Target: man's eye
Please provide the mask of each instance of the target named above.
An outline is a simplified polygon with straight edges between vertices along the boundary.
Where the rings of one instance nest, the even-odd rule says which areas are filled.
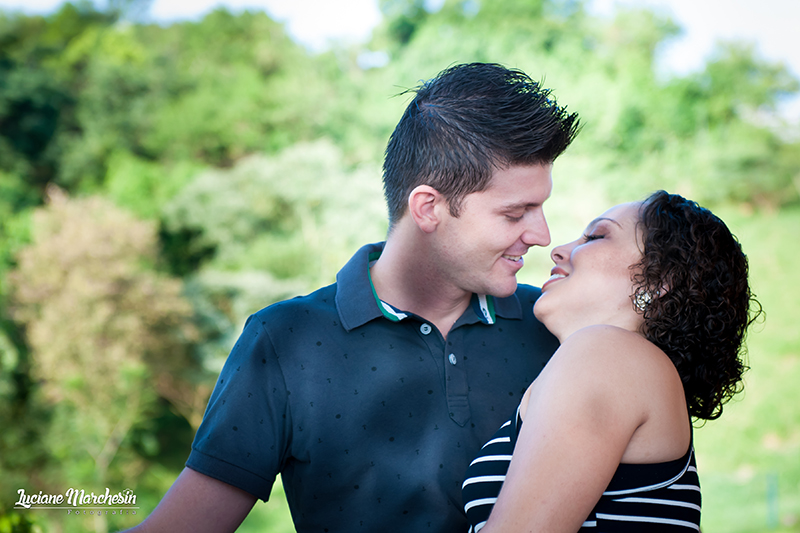
[[[514,222],[518,222],[522,220],[523,218],[523,216],[518,216],[506,215],[506,218],[510,221]]]

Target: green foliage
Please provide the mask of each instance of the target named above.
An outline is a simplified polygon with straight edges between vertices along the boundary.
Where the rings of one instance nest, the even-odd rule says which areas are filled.
[[[726,407],[721,418],[696,431],[698,462],[704,484],[704,531],[756,532],[769,530],[767,477],[775,476],[779,507],[776,525],[783,531],[797,531],[800,524],[800,500],[797,489],[800,479],[800,428],[800,399],[796,385],[800,375],[800,332],[797,328],[797,303],[800,299],[800,293],[794,280],[798,256],[796,248],[786,244],[797,240],[795,235],[800,223],[800,211],[796,207],[775,213],[755,213],[742,209],[728,209],[718,212],[739,238],[750,262],[753,288],[766,313],[766,319],[752,330],[747,338],[749,370],[745,375],[744,394]]]
[[[0,514],[0,533],[38,533],[42,531],[41,527],[26,514],[12,511],[7,512],[9,513]]]
[[[389,38],[399,46],[404,46],[409,42],[417,29],[424,23],[427,16],[424,0],[380,0],[380,9],[387,21],[387,33]]]
[[[349,170],[344,167],[341,152],[329,142],[321,141],[313,144],[299,144],[273,157],[255,156],[243,159],[231,169],[206,171],[186,186],[176,198],[164,208],[165,229],[170,233],[195,231],[197,236],[192,245],[194,251],[199,249],[214,250],[213,257],[208,260],[208,268],[232,271],[264,270],[279,278],[298,277],[308,279],[311,286],[332,281],[330,276],[359,245],[369,240],[381,240],[386,230],[377,169],[364,168]]]
[[[770,64],[757,57],[752,48],[732,44],[720,46],[704,71],[686,78],[660,81],[653,66],[659,46],[679,31],[671,21],[644,10],[623,10],[611,21],[591,19],[573,2],[521,1],[482,3],[477,13],[462,2],[446,2],[440,11],[427,14],[403,48],[391,44],[391,18],[384,23],[373,46],[386,46],[394,60],[374,78],[388,85],[405,79],[411,85],[456,62],[495,61],[524,70],[535,78],[541,76],[561,101],[580,113],[584,128],[565,159],[586,154],[596,161],[593,176],[609,177],[607,189],[615,201],[629,199],[634,191],[661,188],[684,192],[699,201],[715,206],[730,200],[774,206],[792,204],[800,199],[794,181],[799,169],[796,161],[797,145],[783,139],[769,124],[774,121],[774,108],[779,97],[798,92],[798,84],[781,65]],[[411,7],[414,2],[396,2]]]
[[[105,179],[107,195],[118,205],[130,210],[139,217],[145,219],[157,219],[163,206],[176,195],[202,166],[187,160],[180,160],[173,164],[165,164],[135,156],[128,151],[118,150],[110,155],[107,162],[107,171]]]
[[[34,516],[13,510],[13,505],[17,500],[17,489],[24,486],[33,472],[42,472],[49,462],[47,451],[40,443],[43,435],[42,426],[48,422],[48,415],[37,406],[30,405],[26,400],[31,388],[31,384],[27,373],[27,358],[14,335],[14,325],[4,320],[0,326],[0,426],[6,429],[0,433],[0,532],[18,532],[41,531]]]
[[[69,116],[77,96],[70,86],[68,73],[60,66],[61,55],[72,41],[93,28],[109,24],[111,19],[83,3],[78,6],[66,3],[58,13],[49,18],[0,15],[0,169],[19,177],[25,184],[42,194],[44,185],[59,175],[60,154],[57,139],[65,131],[76,127]]]
[[[800,87],[797,80],[792,78],[783,65],[771,64],[758,60],[752,45],[741,45],[734,42],[719,46],[705,70],[695,77],[699,89],[707,93],[707,115],[698,118],[711,124],[729,122],[737,116],[740,108],[744,106],[756,109],[763,106],[773,107],[777,97],[782,95],[796,93]]]
[[[135,2],[119,2],[106,13],[95,11],[90,4],[66,5],[52,17],[0,17],[0,170],[5,170],[40,197],[46,184],[53,181],[68,190],[94,192],[105,188],[106,180],[121,150],[156,165],[197,165],[196,161],[217,165],[229,165],[247,153],[277,150],[294,142],[318,135],[325,121],[325,102],[332,88],[319,64],[288,39],[282,27],[264,14],[246,13],[236,16],[220,9],[199,22],[179,24],[166,28],[154,25],[114,24],[117,16]],[[179,189],[179,183],[164,190]],[[220,43],[209,49],[208,42]]]
[[[256,533],[266,531],[273,533],[293,533],[295,530],[292,523],[281,480],[276,480],[270,495],[268,502],[257,502],[253,509],[237,531],[243,533]]]
[[[332,276],[357,248],[365,242],[381,240],[386,231],[385,212],[382,202],[377,169],[345,167],[341,152],[328,141],[320,141],[312,144],[299,144],[272,157],[252,156],[243,159],[230,169],[209,170],[201,173],[164,207],[162,233],[170,262],[198,271],[189,278],[188,293],[198,317],[203,340],[200,350],[207,369],[218,372],[248,316],[264,306],[332,282]]]
[[[158,395],[166,399],[196,427],[211,389],[208,384],[191,380],[199,371],[194,368],[189,343],[194,335],[189,304],[181,295],[181,282],[152,272],[156,249],[154,224],[140,222],[101,199],[70,200],[59,190],[50,188],[50,205],[35,212],[32,244],[19,251],[17,267],[10,275],[13,318],[26,325],[27,338],[31,348],[31,376],[39,382],[44,399],[52,405],[53,416],[42,440],[48,457],[61,467],[49,469],[49,485],[63,488],[81,482],[93,487],[127,486],[141,476],[143,459],[131,448],[130,431],[151,415]]]
[[[148,111],[150,126],[143,140],[146,150],[160,158],[199,158],[210,163],[228,165],[243,155],[255,151],[273,151],[314,135],[315,125],[324,113],[326,80],[321,77],[314,62],[287,38],[281,26],[262,14],[244,14],[236,17],[220,9],[199,23],[185,23],[167,30],[157,27],[139,28],[140,39],[156,43],[157,54],[148,65],[152,78],[151,87],[160,93],[157,98],[149,99],[156,106]],[[208,42],[220,43],[210,49]]]

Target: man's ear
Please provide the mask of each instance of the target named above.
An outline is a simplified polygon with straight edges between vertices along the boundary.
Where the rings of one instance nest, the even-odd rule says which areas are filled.
[[[437,227],[440,221],[440,209],[442,205],[446,205],[446,201],[439,191],[428,185],[419,185],[413,189],[409,195],[408,202],[408,211],[417,226],[425,233],[432,233]]]

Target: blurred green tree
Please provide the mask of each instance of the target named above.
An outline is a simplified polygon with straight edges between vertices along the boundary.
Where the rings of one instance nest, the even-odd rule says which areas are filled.
[[[254,155],[243,159],[230,169],[209,170],[200,174],[165,206],[163,214],[165,230],[172,233],[183,231],[197,234],[187,253],[199,253],[203,250],[213,250],[204,268],[229,271],[266,271],[278,279],[299,278],[312,287],[332,281],[332,276],[357,247],[371,239],[379,240],[385,235],[386,225],[378,168],[369,166],[347,169],[341,151],[330,142],[324,141],[296,145],[274,156]]]
[[[512,0],[500,3],[447,0],[437,12],[427,12],[414,0],[388,0],[382,4],[386,17],[369,46],[373,50],[386,50],[392,58],[388,66],[370,71],[368,77],[387,86],[404,79],[412,86],[449,65],[468,61],[498,61],[542,78],[545,86],[554,87],[556,97],[581,114],[584,129],[561,163],[585,170],[570,180],[587,181],[602,176],[611,201],[628,200],[650,190],[666,188],[711,205],[732,201],[771,206],[796,203],[800,198],[796,184],[800,170],[797,160],[799,142],[784,137],[775,106],[781,97],[799,92],[800,85],[783,66],[760,59],[751,47],[734,44],[722,44],[700,73],[667,79],[656,71],[656,57],[660,47],[680,31],[670,19],[643,9],[621,9],[609,20],[589,16],[580,2],[565,0]],[[393,28],[410,17],[414,20],[413,32],[401,39]]]
[[[174,244],[165,250],[171,264],[192,265],[194,272],[188,278],[189,293],[202,322],[208,368],[218,371],[248,315],[274,302],[331,283],[336,272],[360,245],[382,239],[387,228],[378,169],[370,165],[347,168],[342,152],[330,142],[324,141],[296,145],[273,156],[255,155],[242,159],[230,169],[218,169],[202,172],[165,206],[162,214],[164,242]]]
[[[110,16],[95,10],[90,3],[71,4],[67,3],[56,13],[49,17],[0,14],[0,169],[21,182],[21,189],[36,191],[36,199],[40,200],[46,184],[55,180],[59,173],[60,152],[57,139],[62,134],[75,130],[77,126],[71,114],[78,95],[73,84],[74,74],[60,67],[62,55],[71,42],[93,28],[108,26],[113,20]]]
[[[48,189],[48,205],[34,213],[33,242],[18,253],[18,267],[9,274],[13,318],[26,326],[27,339],[31,349],[32,377],[40,382],[41,391],[55,412],[45,440],[49,455],[62,461],[58,478],[71,484],[89,483],[101,490],[110,485],[129,486],[141,473],[142,467],[130,439],[130,430],[153,412],[158,397],[164,398],[195,427],[199,424],[213,381],[195,362],[191,344],[196,337],[191,306],[182,295],[181,281],[153,272],[157,249],[155,225],[137,220],[101,198],[71,199],[54,187]],[[123,458],[112,468],[113,460]]]
[[[331,76],[336,73],[289,39],[283,28],[264,13],[245,12],[237,16],[220,8],[199,21],[163,26],[116,22],[147,3],[140,0],[119,0],[98,11],[91,2],[64,4],[56,14],[45,17],[0,14],[0,170],[19,183],[26,205],[40,202],[47,183],[55,183],[68,191],[100,192],[115,175],[114,161],[121,157],[161,165],[205,164],[227,167],[248,153],[275,151],[298,141],[312,139],[325,130],[328,102],[335,91]],[[180,173],[160,172],[162,187],[169,194],[181,186]],[[159,188],[156,198],[167,197]]]

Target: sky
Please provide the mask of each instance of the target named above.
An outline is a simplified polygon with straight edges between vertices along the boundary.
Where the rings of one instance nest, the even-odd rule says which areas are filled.
[[[610,15],[616,5],[645,5],[670,15],[685,31],[660,51],[659,64],[664,73],[683,75],[701,68],[718,40],[737,40],[753,43],[758,54],[770,61],[783,62],[796,77],[800,77],[800,0],[586,0],[590,11],[602,15]],[[288,33],[312,50],[323,50],[332,39],[352,43],[368,40],[371,29],[379,23],[381,17],[376,0],[152,0],[149,17],[160,22],[199,18],[217,6],[224,5],[235,12],[244,9],[264,9],[275,19],[285,23]],[[0,0],[0,8],[22,11],[26,13],[48,13],[56,10],[63,0]],[[784,114],[800,121],[800,96],[784,105]],[[429,6],[439,4],[444,0],[428,0]]]

